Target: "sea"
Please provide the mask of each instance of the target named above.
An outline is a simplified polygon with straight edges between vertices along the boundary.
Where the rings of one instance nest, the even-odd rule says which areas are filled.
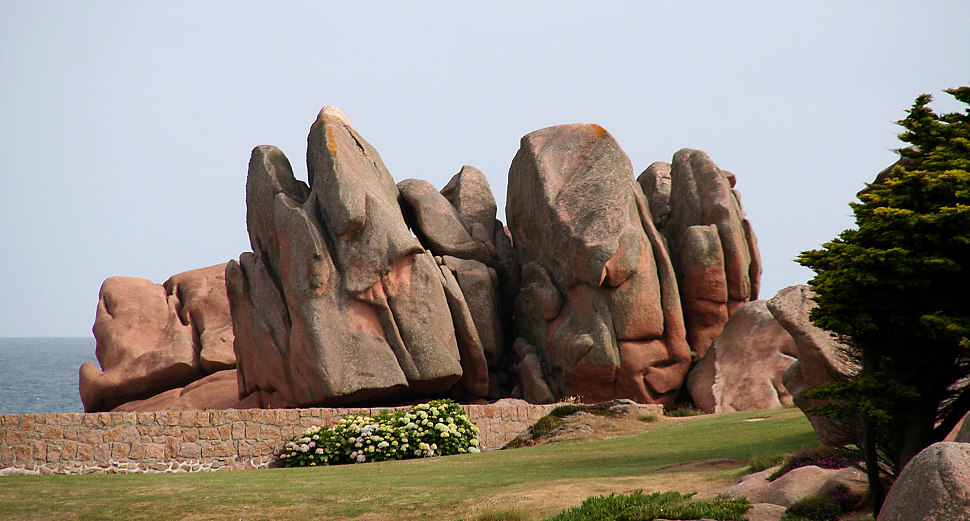
[[[65,412],[83,412],[79,391],[79,367],[86,362],[93,362],[97,365],[95,353],[95,339],[91,337],[74,338],[0,338],[0,414],[46,413]]]

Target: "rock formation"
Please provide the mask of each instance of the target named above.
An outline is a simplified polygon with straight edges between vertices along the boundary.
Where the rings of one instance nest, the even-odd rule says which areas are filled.
[[[735,310],[757,296],[760,269],[755,238],[742,211],[732,175],[717,168],[703,152],[682,149],[670,164],[655,163],[636,181],[629,158],[600,126],[579,124],[547,128],[525,135],[510,168],[507,204],[509,228],[496,218],[496,203],[485,175],[466,165],[440,190],[416,178],[395,183],[377,152],[336,107],[324,107],[310,129],[307,149],[308,183],[297,180],[285,155],[273,146],[258,146],[252,152],[246,185],[247,224],[252,250],[225,265],[179,274],[160,286],[138,279],[112,278],[104,283],[95,330],[102,371],[89,364],[81,369],[81,391],[87,410],[154,410],[167,408],[286,407],[403,401],[443,395],[467,401],[520,397],[539,404],[570,396],[596,402],[620,398],[671,405],[682,386],[694,352],[701,357]]]
[[[307,160],[309,187],[294,179],[289,163],[278,149],[264,145],[253,150],[247,183],[247,221],[253,250],[227,266],[227,282],[236,340],[240,397],[258,393],[263,407],[322,405],[384,399],[397,395],[446,392],[465,372],[479,370],[473,357],[461,358],[440,270],[431,254],[411,234],[398,203],[400,193],[376,150],[365,141],[339,110],[328,106],[321,111],[308,136]]]
[[[804,410],[822,405],[822,401],[805,398],[805,393],[824,384],[832,382],[843,382],[858,372],[858,366],[844,355],[844,348],[831,333],[814,326],[809,317],[810,311],[817,305],[812,298],[813,294],[807,285],[799,285],[785,288],[767,302],[768,309],[781,326],[793,337],[797,350],[797,361],[791,365],[782,378],[782,382],[792,395],[795,405]],[[829,445],[840,445],[845,441],[844,434],[828,419],[813,415],[807,415],[821,441]]]
[[[793,406],[792,396],[782,382],[783,375],[796,359],[797,349],[791,335],[776,321],[767,308],[765,301],[757,300],[742,305],[731,316],[720,334],[713,342],[703,358],[692,368],[687,379],[687,387],[694,402],[699,408],[709,413],[730,412],[742,410],[781,408]]]
[[[142,279],[127,277],[113,277],[106,280],[101,288],[96,320],[93,331],[97,341],[96,354],[101,370],[92,363],[85,363],[80,370],[80,394],[86,412],[110,410],[124,403],[143,399],[191,384],[197,380],[235,367],[234,340],[229,311],[224,274],[226,265],[222,264],[177,274],[161,285]],[[220,405],[226,401],[219,398]]]
[[[513,241],[521,264],[521,288],[514,305],[519,336],[516,349],[523,362],[518,369],[524,387],[534,388],[524,397],[532,402],[575,395],[588,402],[627,397],[645,403],[672,403],[690,364],[675,275],[663,243],[652,222],[644,195],[633,179],[631,163],[610,134],[599,126],[576,124],[548,128],[525,135],[510,168],[506,212]],[[538,355],[543,371],[539,376],[531,355]]]
[[[697,150],[683,149],[674,154],[671,164],[659,162],[651,165],[639,176],[638,181],[649,201],[653,222],[665,238],[678,279],[688,342],[692,350],[702,357],[733,311],[746,302],[757,299],[761,267],[756,238],[740,204],[740,195],[734,188],[736,180],[734,175],[717,167],[706,153]]]

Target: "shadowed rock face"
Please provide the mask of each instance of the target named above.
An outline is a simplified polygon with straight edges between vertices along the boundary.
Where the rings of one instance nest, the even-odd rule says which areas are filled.
[[[783,384],[791,392],[795,405],[804,411],[823,405],[826,401],[804,398],[805,393],[827,383],[844,382],[860,371],[858,365],[844,355],[845,349],[831,333],[814,326],[809,316],[812,309],[818,305],[811,299],[814,295],[807,285],[785,287],[766,303],[772,315],[794,340],[796,347],[798,360],[790,366],[783,376]],[[846,440],[843,433],[829,420],[823,417],[806,414],[823,444],[836,446],[844,444]]]
[[[357,132],[337,108],[324,108],[309,131],[307,156],[309,188],[293,179],[291,169],[283,154],[273,147],[257,147],[253,153],[247,185],[248,224],[254,253],[228,265],[227,280],[234,326],[239,333],[236,345],[240,397],[258,393],[262,406],[305,406],[386,398],[398,394],[446,392],[462,375],[459,351],[438,265],[409,231],[398,204],[399,192],[376,151]]]
[[[538,388],[527,401],[576,396],[592,402],[626,397],[642,402],[672,402],[688,368],[689,360],[676,284],[668,256],[653,225],[642,193],[634,182],[630,161],[607,132],[596,125],[564,125],[536,131],[525,136],[510,168],[506,211],[514,245],[521,263],[521,289],[515,303],[519,336],[520,378]],[[544,362],[544,389],[536,379],[532,353]]]
[[[207,375],[236,367],[232,348],[233,336],[225,287],[225,264],[179,273],[161,285],[142,279],[127,277],[113,277],[106,280],[101,288],[96,320],[93,330],[97,343],[96,354],[101,370],[93,362],[81,365],[79,390],[86,412],[108,411],[124,403],[145,398],[190,384]]]
[[[703,151],[683,149],[674,154],[672,164],[654,163],[637,178],[651,205],[652,219],[666,239],[678,278],[688,341],[692,350],[702,357],[733,311],[746,302],[757,299],[761,269],[756,239],[741,207],[739,193],[734,189],[735,175],[718,168]]]
[[[704,411],[711,413],[789,407],[793,405],[792,397],[782,382],[784,372],[796,361],[797,350],[793,339],[769,312],[765,302],[760,300],[746,303],[737,309],[728,321],[705,355],[691,370],[687,379],[687,387],[695,404]]]

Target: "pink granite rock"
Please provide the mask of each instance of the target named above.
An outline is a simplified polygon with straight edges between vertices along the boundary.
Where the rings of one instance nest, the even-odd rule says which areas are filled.
[[[908,521],[912,520],[931,521],[970,521],[970,443],[941,442],[929,446],[914,457],[901,472],[888,494],[878,517],[878,521]]]
[[[190,325],[193,329],[193,343],[198,347],[200,364],[205,372],[209,374],[228,369],[233,369],[236,365],[233,347],[234,336],[229,308],[225,279],[226,263],[182,273],[173,276],[163,284],[167,294],[175,296],[180,304],[177,310],[181,322]]]
[[[399,192],[378,154],[335,107],[325,107],[310,130],[307,153],[309,191],[292,178],[292,171],[282,154],[270,147],[257,147],[253,154],[247,185],[247,207],[258,209],[247,216],[254,252],[229,265],[227,273],[233,322],[240,333],[236,346],[241,397],[256,394],[265,406],[322,405],[380,399],[400,394],[444,393],[464,374],[454,326],[437,264],[409,231],[398,204]]]
[[[687,371],[689,359],[676,284],[665,247],[656,231],[642,192],[633,180],[631,163],[612,137],[599,126],[575,124],[546,128],[526,135],[510,169],[506,212],[513,241],[522,265],[522,291],[515,302],[519,332],[542,360],[543,376],[555,398],[575,395],[589,402],[628,397],[641,402],[672,403]]]
[[[169,390],[187,385],[211,372],[234,367],[235,361],[232,350],[233,333],[229,317],[224,275],[226,264],[179,273],[161,285],[142,279],[126,277],[113,277],[106,280],[101,289],[97,315],[93,330],[97,341],[96,354],[101,368],[87,362],[80,369],[80,394],[87,412],[110,410],[126,402],[144,399]]]
[[[832,334],[813,325],[809,317],[810,311],[817,305],[812,299],[813,295],[807,285],[785,287],[766,303],[772,315],[793,338],[796,346],[798,361],[791,365],[782,378],[783,384],[792,394],[795,405],[804,410],[821,405],[825,402],[805,398],[803,394],[824,384],[834,382],[843,382],[858,372],[858,366],[844,355],[844,348]],[[807,415],[821,441],[828,445],[841,445],[846,441],[845,436],[830,420],[819,416]]]
[[[739,193],[734,189],[735,175],[718,168],[705,153],[697,150],[683,149],[674,154],[672,164],[654,163],[637,179],[651,204],[651,217],[666,239],[678,277],[683,303],[683,311],[691,349],[702,356],[734,310],[746,302],[757,299],[761,269],[756,239],[741,207]]]
[[[483,244],[494,244],[495,233],[497,226],[496,216],[497,206],[487,179],[482,172],[471,166],[465,165],[446,185],[440,192],[451,204],[457,212],[460,221],[471,236]]]
[[[414,179],[407,179],[397,184],[401,194],[405,213],[421,243],[436,255],[447,255],[486,262],[495,258],[496,254],[491,235],[481,236],[485,231],[483,227],[478,238],[473,238],[462,222],[458,212],[445,197],[426,181]]]
[[[195,381],[184,387],[175,388],[143,400],[137,400],[124,403],[111,410],[116,411],[140,412],[176,410],[216,410],[250,408],[253,404],[242,402],[237,398],[237,375],[236,369],[219,371]]]
[[[813,465],[793,469],[782,476],[772,481],[766,479],[778,468],[776,467],[757,473],[746,476],[737,484],[724,491],[721,495],[726,498],[734,498],[745,497],[753,503],[770,503],[787,507],[800,499],[819,494],[825,487],[830,478],[838,474],[839,470],[833,469],[824,469]]]
[[[783,373],[795,362],[796,347],[794,341],[785,329],[781,327],[768,310],[765,301],[758,300],[747,303],[739,307],[724,326],[722,332],[713,342],[707,353],[691,370],[687,379],[687,387],[695,404],[707,412],[714,413],[744,410],[780,408],[793,406],[792,396],[782,382]]]
[[[460,382],[462,387],[470,395],[476,397],[484,397],[489,395],[489,366],[479,331],[460,284],[452,270],[446,266],[440,266],[442,281],[454,325],[457,338],[463,373]]]

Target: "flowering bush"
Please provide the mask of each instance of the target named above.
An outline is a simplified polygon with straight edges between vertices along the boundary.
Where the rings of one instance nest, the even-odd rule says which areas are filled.
[[[373,417],[356,415],[343,417],[334,427],[311,427],[285,445],[281,458],[282,465],[289,467],[327,465],[404,459],[479,452],[478,427],[468,419],[463,409],[452,400],[436,400],[413,406],[405,411],[383,412]]]
[[[843,449],[822,446],[817,448],[808,449],[794,453],[786,459],[780,468],[767,478],[772,481],[780,477],[790,471],[796,468],[813,465],[827,469],[838,469],[850,467],[855,463],[854,459]]]

